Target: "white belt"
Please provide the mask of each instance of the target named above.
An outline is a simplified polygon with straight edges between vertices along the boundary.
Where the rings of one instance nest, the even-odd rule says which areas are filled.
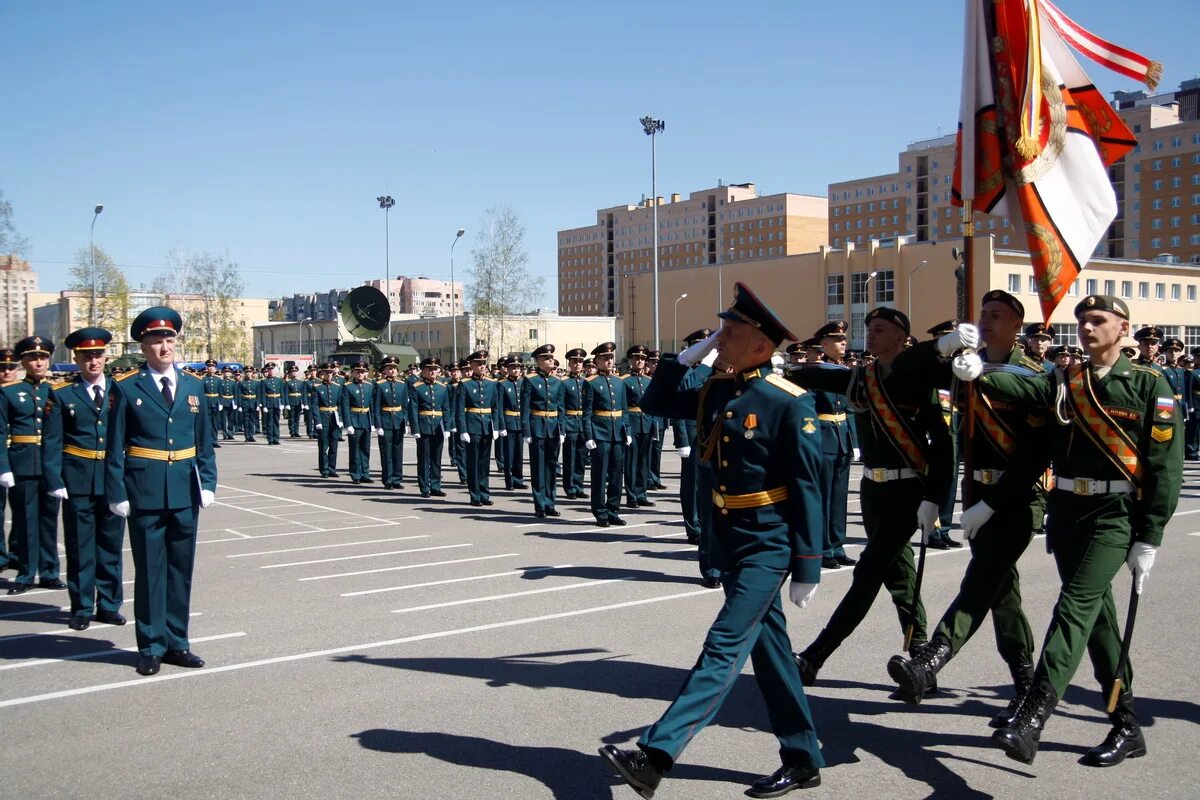
[[[981,470],[973,470],[972,475],[973,479],[977,482],[986,485],[992,485],[998,483],[1000,479],[1004,474],[1005,470],[987,469]]]
[[[905,479],[917,478],[918,474],[913,470],[909,468],[894,469],[874,468],[866,467],[863,471],[863,477],[873,482],[882,483]]]
[[[1083,478],[1073,478],[1055,475],[1055,489],[1070,492],[1077,495],[1084,496],[1110,494],[1121,494],[1133,492],[1134,488],[1130,481],[1120,480],[1098,480]]]

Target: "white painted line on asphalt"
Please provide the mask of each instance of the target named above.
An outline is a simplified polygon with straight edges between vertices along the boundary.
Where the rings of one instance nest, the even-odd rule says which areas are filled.
[[[471,543],[462,543],[458,544],[445,545],[396,551],[390,551],[378,553],[372,553],[297,562],[292,562],[279,564],[263,565],[258,568],[263,569],[274,569],[345,561],[405,554],[469,547],[475,546]]]
[[[51,635],[60,635],[75,636],[84,633],[83,631],[75,631],[69,628],[61,627],[61,623],[56,622],[53,630],[24,634],[19,634],[0,637],[0,645],[15,641],[28,639]],[[135,625],[121,626],[101,623],[97,623],[90,626],[87,630],[94,630],[127,627],[132,631]],[[189,618],[201,616],[203,612],[193,612],[189,614]]]
[[[372,523],[374,524],[333,528],[314,528],[310,530],[294,531],[257,535],[250,537],[255,540],[302,535],[329,533],[370,528],[389,527],[392,523],[384,524]],[[209,544],[245,540],[238,538],[227,538],[223,539],[199,540],[197,544]],[[399,520],[420,519],[416,516],[404,516],[395,518]]]
[[[392,587],[379,588],[347,593],[343,593],[341,597],[350,597],[397,591],[481,580],[498,577],[521,576],[536,573],[571,568],[575,565],[558,565],[560,566],[544,567],[487,574],[435,581]]]
[[[331,511],[335,511],[342,514],[354,514],[355,516],[381,523],[390,523],[389,520],[339,509],[320,505],[303,501],[257,492],[251,492],[242,488],[240,491],[266,498],[297,505],[305,505],[314,508],[320,508]],[[225,488],[219,484],[218,488]]]
[[[626,576],[618,578],[588,581],[583,582],[503,594],[456,600],[443,603],[431,604],[392,610],[392,613],[402,614],[491,601],[577,589],[595,587],[608,584],[634,580],[634,576]]]
[[[114,648],[78,654],[66,655],[54,658],[45,658],[0,665],[0,671],[16,669],[61,662],[91,659],[119,652],[138,652],[137,645],[130,647]],[[231,638],[246,636],[245,632],[230,633],[197,638],[189,637],[189,643],[192,644]]]
[[[69,605],[55,608],[51,607],[36,608],[31,610],[2,614],[0,614],[0,619],[7,618],[12,618],[24,616],[31,616],[46,613],[55,613],[63,611],[70,611],[71,607]],[[133,581],[124,581],[122,585],[128,585],[133,583]],[[125,600],[122,605],[126,604],[131,601]]]
[[[1200,509],[1195,509],[1187,511],[1177,512],[1171,518],[1193,514],[1200,513]]]
[[[245,539],[254,538],[248,534],[242,533],[236,530],[230,528],[226,528],[225,531],[237,537]]]
[[[297,579],[300,582],[331,579],[406,570],[427,567],[449,565],[518,556],[517,552],[461,559],[405,565],[345,573],[308,577]]]
[[[208,666],[198,670],[172,671],[152,676],[9,699],[0,702],[0,709],[119,689],[150,686],[159,682],[212,676],[228,672],[401,645],[580,616],[660,602],[706,595],[716,597],[712,590],[700,589],[685,592],[538,616],[428,633],[395,639],[359,644],[219,666]]]
[[[345,542],[332,544],[283,549],[245,553],[229,554],[226,558],[239,558],[323,549],[364,545],[418,539],[430,538],[430,534],[425,534],[354,542]]]

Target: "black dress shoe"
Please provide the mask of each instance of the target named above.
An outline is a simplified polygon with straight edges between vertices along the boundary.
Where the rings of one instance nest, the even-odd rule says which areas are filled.
[[[945,546],[949,548],[955,549],[963,547],[963,542],[952,539],[947,533],[943,538],[942,541]]]
[[[481,502],[485,506],[493,506],[495,502],[489,499],[486,499]]]
[[[810,660],[805,654],[797,652],[792,655],[800,674],[802,685],[808,687],[814,686],[819,667]]]
[[[482,507],[482,502],[476,501],[470,501],[470,506],[475,507]]]
[[[38,586],[42,588],[54,590],[62,590],[67,588],[67,584],[57,578],[53,578],[49,579],[44,579],[38,582]]]
[[[519,483],[514,483],[512,489],[522,490],[527,489],[527,484],[521,482]]]
[[[365,478],[360,480],[360,483],[365,484],[374,484],[375,482],[373,479],[369,478]]]
[[[704,577],[702,580],[702,587],[709,589],[717,589],[721,587],[721,582],[719,578],[711,577]]]
[[[840,569],[841,565],[837,559],[833,557],[827,557],[822,559],[822,563],[821,565],[823,569]]]
[[[328,477],[336,478],[341,476],[337,471],[330,471],[328,475]]]
[[[205,662],[198,656],[193,653],[189,650],[170,650],[160,659],[165,663],[184,668],[199,668],[204,666]]]
[[[136,668],[137,673],[144,676],[151,676],[157,674],[160,669],[161,660],[158,656],[142,655]]]
[[[622,779],[640,796],[647,799],[652,798],[662,778],[662,774],[650,761],[646,753],[639,749],[623,751],[612,745],[606,745],[599,750],[602,757],[621,779]]]
[[[778,797],[798,789],[813,788],[819,786],[821,782],[819,770],[807,767],[785,765],[772,774],[756,781],[752,785],[745,793],[748,797],[757,798],[771,798]]]
[[[430,493],[436,497],[446,497],[447,493],[441,490],[435,490]]]
[[[938,539],[930,538],[930,539],[925,546],[930,549],[943,550],[949,549],[947,544],[939,538]]]
[[[852,566],[858,563],[857,560],[848,556],[843,554],[835,557],[838,563],[843,566]]]
[[[32,584],[17,584],[7,590],[6,595],[19,595],[24,593],[33,588]]]
[[[609,517],[609,524],[616,526],[623,526],[627,524],[625,520],[619,517]]]
[[[68,623],[69,628],[76,631],[86,630],[90,626],[91,618],[85,615],[73,615],[70,619]]]
[[[423,498],[429,498],[432,494],[428,492],[421,492],[420,495]]]
[[[610,526],[609,519],[598,519],[595,524],[599,527],[606,528]],[[12,593],[12,590],[9,591]]]
[[[557,511],[556,509],[550,508],[544,511],[545,515],[549,517],[560,517],[562,516],[561,512]]]
[[[535,511],[535,518],[545,518],[546,515],[545,512],[539,509]]]
[[[656,505],[653,501],[645,500],[640,500],[637,502],[637,506],[642,507],[653,507]]]
[[[636,501],[629,501],[624,504],[626,508],[633,509],[637,509],[638,505]]]
[[[96,613],[95,618],[97,622],[110,625],[121,626],[125,625],[127,622],[126,618],[118,612],[112,611],[105,611],[101,610]]]

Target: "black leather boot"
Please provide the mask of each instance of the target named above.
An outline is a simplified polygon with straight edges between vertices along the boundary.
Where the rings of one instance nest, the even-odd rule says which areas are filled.
[[[891,658],[886,666],[889,674],[901,690],[897,693],[900,699],[914,706],[919,705],[926,692],[936,688],[936,675],[952,657],[950,645],[942,639],[937,638],[926,644],[909,659],[898,655]]]
[[[1029,662],[1020,662],[1013,664],[1009,664],[1010,672],[1012,676],[1015,691],[1013,697],[1005,709],[993,716],[988,725],[993,728],[1003,728],[1011,725],[1022,697],[1033,682],[1034,670],[1034,664]]]
[[[1080,763],[1087,766],[1104,767],[1114,766],[1129,758],[1137,758],[1148,754],[1144,737],[1133,710],[1131,693],[1126,692],[1119,696],[1117,708],[1109,715],[1113,726],[1101,744],[1092,748],[1080,759]]]
[[[663,771],[652,762],[650,755],[641,749],[621,750],[612,745],[606,745],[599,750],[601,756],[616,773],[620,777],[640,796],[647,799],[652,798],[663,776]]]
[[[993,742],[1007,753],[1009,758],[1028,764],[1032,763],[1036,755],[1040,741],[1041,732],[1058,702],[1056,691],[1045,679],[1037,679],[1023,696],[1011,725],[996,731],[992,736]]]

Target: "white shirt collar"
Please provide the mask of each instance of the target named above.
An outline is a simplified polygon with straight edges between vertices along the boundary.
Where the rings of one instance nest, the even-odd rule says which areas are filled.
[[[84,379],[83,383],[86,388],[87,394],[92,395],[94,394],[94,387],[100,387],[102,397],[106,391],[106,377],[102,374],[95,382]]]
[[[177,384],[177,370],[172,366],[164,373],[160,373],[151,368],[147,364],[146,368],[156,385],[161,386],[161,381],[164,377],[168,380],[173,390]]]

